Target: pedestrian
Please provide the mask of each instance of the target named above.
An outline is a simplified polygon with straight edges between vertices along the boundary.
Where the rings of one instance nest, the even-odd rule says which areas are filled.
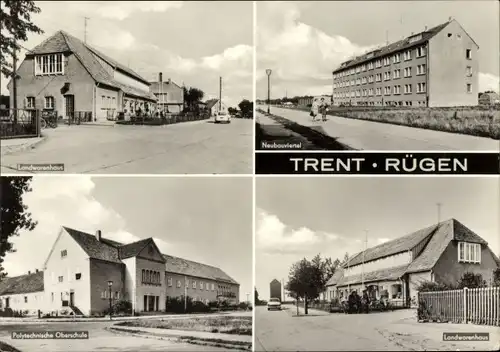
[[[318,114],[319,104],[317,100],[315,99],[312,104],[311,106],[311,110],[310,115],[312,118],[313,123],[315,120],[316,122],[316,117]]]
[[[322,121],[326,121],[326,117],[328,105],[325,101],[324,97],[322,97],[321,100],[319,108],[319,112],[321,113],[322,117]]]

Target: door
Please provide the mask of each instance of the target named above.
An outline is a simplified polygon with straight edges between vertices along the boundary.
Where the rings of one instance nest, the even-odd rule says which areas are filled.
[[[5,308],[10,308],[10,299],[8,296],[5,301]]]
[[[66,118],[73,120],[74,118],[75,111],[74,108],[74,95],[65,95],[65,100],[66,114]]]
[[[72,307],[74,306],[74,292],[70,292],[70,297],[69,306]]]

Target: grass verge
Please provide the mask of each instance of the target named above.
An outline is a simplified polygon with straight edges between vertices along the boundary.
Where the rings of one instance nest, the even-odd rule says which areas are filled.
[[[5,343],[1,341],[0,342],[0,352],[21,352],[21,351],[17,349],[12,346]]]
[[[205,332],[216,333],[220,333],[252,336],[252,317],[250,316],[241,317],[227,316],[220,316],[216,317],[211,317],[197,318],[197,317],[182,319],[148,319],[123,322],[116,325],[121,326],[151,328]]]

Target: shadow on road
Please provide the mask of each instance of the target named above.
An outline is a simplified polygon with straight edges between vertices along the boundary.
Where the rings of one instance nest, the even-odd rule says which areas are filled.
[[[327,150],[353,150],[350,147],[338,142],[336,138],[329,137],[325,132],[321,126],[316,126],[310,127],[302,125],[277,115],[266,115],[266,116],[277,122],[287,129],[304,137],[314,145],[314,148],[308,148],[306,149]],[[264,132],[264,131],[273,126],[265,125],[261,125],[257,122],[256,133],[256,150],[266,150],[261,147],[263,141],[270,142],[276,141],[291,142],[283,138],[270,136]]]

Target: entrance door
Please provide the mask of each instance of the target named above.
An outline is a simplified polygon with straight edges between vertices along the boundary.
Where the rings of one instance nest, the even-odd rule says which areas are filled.
[[[5,301],[5,308],[10,308],[10,299],[8,296]]]
[[[74,95],[65,95],[66,116],[67,119],[73,120],[75,111],[74,108]]]
[[[70,297],[69,306],[72,307],[74,306],[74,292],[70,292]]]

